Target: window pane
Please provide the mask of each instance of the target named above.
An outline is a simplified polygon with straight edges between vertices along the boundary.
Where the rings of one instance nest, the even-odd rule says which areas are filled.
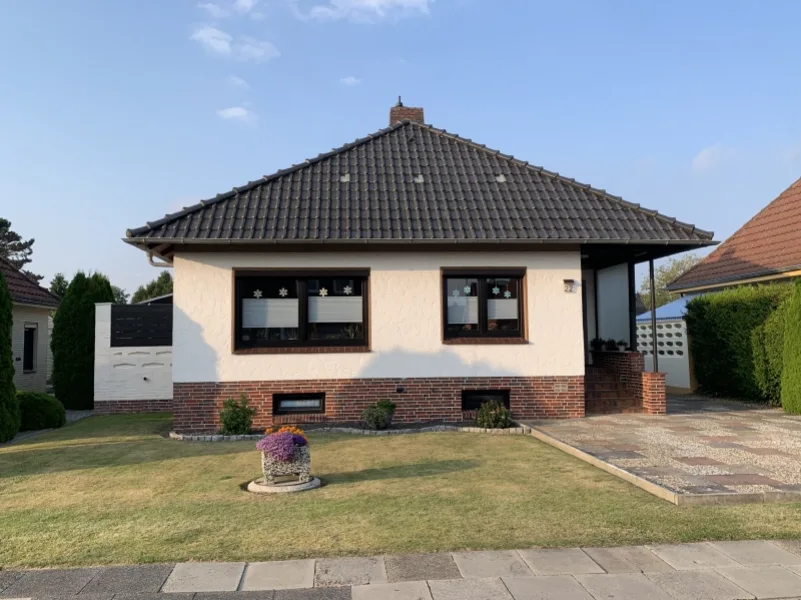
[[[251,343],[262,341],[294,341],[298,339],[299,333],[298,325],[299,313],[298,284],[295,279],[285,278],[244,278],[239,282],[242,296],[242,324],[241,341]]]
[[[520,280],[511,278],[490,278],[486,280],[487,302],[487,324],[488,334],[495,332],[519,331],[520,327],[519,314],[519,298]]]
[[[446,282],[447,304],[447,315],[446,332],[452,335],[469,332],[475,333],[478,329],[479,318],[478,309],[478,292],[479,280],[475,278],[447,278]]]
[[[23,352],[23,371],[33,371],[35,368],[36,342],[36,327],[24,327]]]
[[[359,279],[321,278],[307,281],[309,340],[364,340],[363,313],[363,280]]]

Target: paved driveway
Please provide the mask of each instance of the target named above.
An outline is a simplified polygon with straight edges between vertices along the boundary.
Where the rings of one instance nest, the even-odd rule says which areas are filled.
[[[702,398],[669,398],[667,416],[658,417],[636,414],[607,415],[575,420],[527,422],[535,430],[603,463],[619,468],[640,479],[662,487],[679,496],[678,503],[699,497],[698,501],[721,502],[801,500],[801,417],[786,414],[779,409],[770,409],[741,403],[712,401]]]

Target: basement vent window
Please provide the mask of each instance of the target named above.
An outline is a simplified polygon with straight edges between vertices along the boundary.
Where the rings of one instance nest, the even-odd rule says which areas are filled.
[[[301,393],[297,394],[273,394],[273,415],[300,414],[309,414],[324,413],[325,409],[325,393]]]
[[[494,400],[500,403],[508,409],[510,408],[510,390],[462,390],[462,411],[472,411],[477,410],[485,403]]]

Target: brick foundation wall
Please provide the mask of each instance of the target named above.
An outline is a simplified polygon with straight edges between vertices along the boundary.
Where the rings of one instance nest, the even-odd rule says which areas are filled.
[[[644,357],[640,352],[593,352],[593,365],[604,368],[617,374],[620,380],[629,392],[633,394],[647,414],[661,415],[666,414],[666,398],[665,373],[645,372]]]
[[[95,414],[111,414],[142,413],[169,412],[173,410],[173,401],[170,399],[164,399],[154,400],[129,400],[107,401],[96,401],[94,404],[94,410]]]
[[[556,376],[552,377],[518,377],[310,380],[173,383],[173,403],[174,430],[183,433],[213,432],[219,428],[219,412],[224,400],[245,394],[257,411],[254,428],[265,428],[274,424],[322,422],[357,422],[364,408],[380,399],[389,398],[397,404],[395,422],[418,422],[433,421],[460,422],[464,417],[461,408],[461,390],[510,390],[510,402],[513,416],[519,419],[584,417],[584,376]],[[273,393],[312,393],[325,392],[325,414],[272,416]],[[405,389],[402,393],[395,392],[398,387]]]

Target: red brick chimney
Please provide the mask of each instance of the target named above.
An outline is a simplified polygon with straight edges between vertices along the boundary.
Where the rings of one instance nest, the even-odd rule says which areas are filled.
[[[424,123],[424,113],[423,108],[411,107],[404,106],[399,96],[397,104],[391,108],[390,112],[389,125],[391,126],[403,120],[408,120],[420,123]]]

